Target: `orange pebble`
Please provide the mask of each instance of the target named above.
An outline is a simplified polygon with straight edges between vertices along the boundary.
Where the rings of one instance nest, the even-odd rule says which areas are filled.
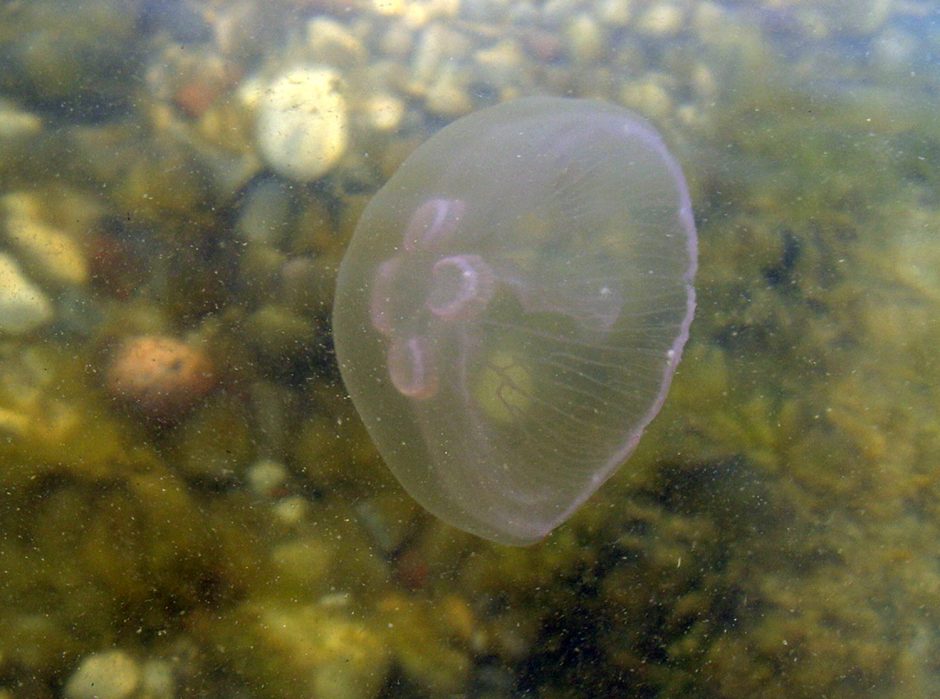
[[[113,396],[146,416],[163,421],[172,421],[186,412],[210,392],[215,385],[215,377],[211,362],[204,352],[179,340],[167,336],[143,335],[125,339],[112,357],[106,376],[106,389]]]

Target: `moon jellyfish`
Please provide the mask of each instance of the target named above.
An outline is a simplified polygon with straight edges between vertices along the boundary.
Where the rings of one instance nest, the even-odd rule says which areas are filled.
[[[594,101],[543,97],[522,99],[479,111],[444,128],[413,153],[366,207],[340,269],[332,319],[341,374],[355,405],[387,464],[408,492],[428,510],[453,526],[503,544],[526,545],[540,540],[574,513],[626,460],[663,403],[689,333],[695,305],[693,282],[697,260],[697,241],[688,190],[680,169],[654,128],[628,110]]]

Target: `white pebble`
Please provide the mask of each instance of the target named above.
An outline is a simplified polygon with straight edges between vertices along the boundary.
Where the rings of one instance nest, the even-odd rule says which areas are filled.
[[[52,307],[50,301],[43,292],[24,276],[15,259],[4,253],[0,253],[0,333],[15,334],[29,333],[48,322],[52,319]]]
[[[402,100],[388,93],[378,93],[367,100],[365,107],[365,111],[369,123],[374,130],[382,132],[393,132],[399,128],[405,113],[405,106]]]
[[[65,686],[64,695],[67,699],[125,699],[133,695],[140,681],[140,670],[136,661],[123,651],[117,650],[90,655],[85,658],[70,678]]]
[[[339,90],[340,76],[330,68],[315,65],[295,68],[282,74],[273,81],[260,97],[257,124],[257,142],[262,155],[270,167],[279,174],[298,181],[309,181],[317,179],[333,168],[345,152],[348,144],[348,123],[346,102]]]
[[[265,458],[251,466],[248,472],[248,480],[251,490],[255,493],[262,496],[269,496],[284,484],[288,475],[286,467],[282,463]]]
[[[36,135],[42,130],[42,120],[37,116],[22,109],[14,103],[0,97],[0,139],[11,139]]]
[[[89,274],[87,261],[82,251],[72,236],[43,222],[39,217],[42,206],[41,201],[28,192],[12,192],[0,198],[0,209],[5,215],[4,233],[7,240],[16,251],[21,260],[40,278],[58,285],[81,285],[87,281]]]

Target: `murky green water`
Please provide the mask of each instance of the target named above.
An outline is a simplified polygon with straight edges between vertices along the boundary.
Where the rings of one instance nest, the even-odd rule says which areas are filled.
[[[0,697],[138,698],[209,697],[356,699],[403,697],[931,697],[940,693],[940,462],[940,323],[940,128],[935,115],[940,69],[940,6],[933,0],[812,1],[588,0],[167,0],[5,1],[0,11]],[[413,149],[446,123],[485,106],[531,93],[591,97],[630,107],[658,126],[689,179],[700,243],[697,320],[669,397],[630,461],[574,517],[543,542],[523,549],[501,547],[453,530],[422,511],[402,490],[371,445],[345,393],[333,358],[329,315],[337,266],[363,207]]]

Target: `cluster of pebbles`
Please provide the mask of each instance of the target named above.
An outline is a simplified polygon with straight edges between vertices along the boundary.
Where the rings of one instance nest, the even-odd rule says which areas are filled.
[[[803,44],[793,74],[808,74],[831,59],[831,42],[849,42],[866,50],[853,53],[883,71],[906,69],[915,56],[929,54],[928,38],[907,31],[912,21],[930,11],[927,2],[821,0],[815,3],[775,0],[745,6],[713,0],[522,0],[312,0],[261,5],[244,0],[215,3],[182,2],[147,16],[153,32],[143,52],[130,50],[137,3],[129,3],[100,28],[126,42],[128,61],[143,75],[147,96],[132,101],[139,119],[188,148],[212,180],[222,203],[245,202],[235,231],[252,230],[262,208],[262,232],[291,226],[290,207],[278,208],[269,182],[257,176],[266,171],[289,183],[325,182],[339,193],[376,190],[408,150],[442,124],[489,104],[538,93],[594,97],[627,106],[654,120],[671,137],[707,129],[722,87],[735,77],[739,65],[765,65],[769,45],[778,40]],[[81,287],[88,275],[79,230],[56,230],[24,192],[1,192],[6,243],[0,253],[0,334],[25,334],[46,326],[56,318],[55,294],[64,286]],[[91,56],[81,80],[68,80],[74,62],[52,49],[42,65],[34,66],[13,47],[10,74],[0,85],[0,142],[11,156],[0,171],[51,133],[42,115],[30,111],[19,98],[40,100],[55,86],[65,104],[87,105],[89,94],[110,97],[125,87],[117,50]],[[68,30],[68,17],[59,18],[62,27],[49,26],[49,15],[36,11],[44,33]],[[160,196],[147,182],[147,167],[163,167],[156,163],[143,167],[141,187],[151,199]]]
[[[267,36],[251,29],[277,17],[274,11],[263,17],[240,1],[232,0],[205,17],[211,38],[196,51],[180,52],[170,45],[147,70],[151,93],[176,108],[162,113],[162,124],[187,132],[189,138],[243,154],[242,182],[264,167],[287,179],[301,182],[360,177],[363,159],[373,158],[397,138],[424,137],[441,124],[482,107],[524,95],[542,93],[595,97],[635,109],[665,127],[706,128],[721,86],[738,63],[759,65],[774,39],[805,42],[801,71],[826,60],[825,41],[861,42],[885,69],[897,67],[926,47],[903,29],[903,20],[928,10],[924,5],[887,0],[800,2],[768,0],[761,6],[693,0],[561,0],[509,2],[505,0],[385,0],[303,3],[282,8],[285,25],[277,47],[255,45]],[[248,124],[243,136],[233,137],[232,123]],[[368,185],[374,187],[389,175],[379,171]]]

